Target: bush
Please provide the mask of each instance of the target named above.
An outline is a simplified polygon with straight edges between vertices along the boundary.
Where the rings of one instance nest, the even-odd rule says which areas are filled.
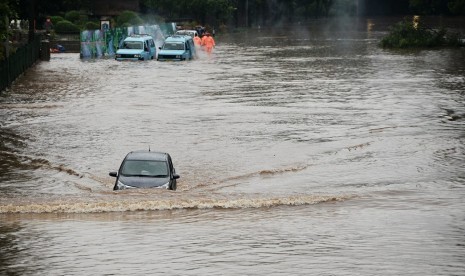
[[[55,28],[56,33],[80,33],[80,30],[78,26],[74,24],[69,21],[65,20],[58,22]]]
[[[137,13],[130,11],[123,11],[117,18],[117,24],[118,26],[131,25],[141,25],[144,23],[142,19],[139,17]]]
[[[70,11],[65,14],[65,19],[75,24],[77,24],[78,23],[80,19],[80,15],[79,11],[72,10],[74,11]]]
[[[80,27],[81,28],[85,28],[85,25],[88,20],[89,22],[88,16],[85,14],[79,11],[73,10],[74,11],[70,11],[65,14],[65,19]]]
[[[50,18],[53,25],[55,25],[59,22],[64,20],[65,19],[61,16],[51,16]]]
[[[451,35],[443,28],[436,30],[427,28],[422,25],[421,22],[416,22],[405,20],[396,24],[390,28],[390,33],[380,41],[380,46],[387,48],[421,48],[428,47],[451,46],[464,46],[458,35]]]
[[[88,21],[90,22],[86,22],[84,26],[86,30],[96,30],[100,29],[100,25],[99,23]]]

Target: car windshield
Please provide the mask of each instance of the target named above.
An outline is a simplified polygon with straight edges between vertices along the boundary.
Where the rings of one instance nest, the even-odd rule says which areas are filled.
[[[164,50],[184,50],[184,43],[175,43],[167,42],[169,43],[165,43],[163,47]]]
[[[125,41],[123,45],[123,48],[126,49],[143,49],[143,43],[139,41]]]
[[[136,176],[159,177],[168,177],[168,169],[167,162],[163,161],[145,160],[125,160],[121,173],[124,176]]]

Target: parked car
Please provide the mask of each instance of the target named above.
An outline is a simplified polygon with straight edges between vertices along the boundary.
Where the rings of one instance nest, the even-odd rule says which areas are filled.
[[[133,151],[128,153],[122,162],[118,172],[110,172],[109,176],[116,177],[116,181],[113,190],[121,190],[133,188],[163,188],[171,190],[176,190],[176,180],[180,178],[180,177],[175,171],[170,154],[162,152],[145,151],[141,150],[142,151]]]
[[[196,51],[192,37],[188,36],[180,35],[175,35],[166,38],[162,47],[159,48],[157,60],[161,61],[174,60],[188,60],[193,59],[197,57]]]
[[[133,35],[124,39],[123,43],[120,46],[116,52],[115,59],[119,61],[128,60],[146,60],[153,59],[156,55],[156,47],[154,41],[152,37],[148,35]]]

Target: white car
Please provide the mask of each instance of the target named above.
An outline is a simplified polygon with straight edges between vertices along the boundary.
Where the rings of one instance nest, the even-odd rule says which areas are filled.
[[[196,33],[198,37],[198,32],[195,30],[179,30],[177,31],[176,31],[175,35],[188,35],[192,37],[193,39],[195,36]]]

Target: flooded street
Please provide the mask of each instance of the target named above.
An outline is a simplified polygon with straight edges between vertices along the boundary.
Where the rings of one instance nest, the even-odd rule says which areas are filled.
[[[75,53],[53,54],[50,62],[39,62],[0,96],[0,275],[244,275],[465,275],[465,48],[399,51],[379,48],[378,42],[386,33],[386,25],[372,20],[360,20],[355,22],[329,22],[285,30],[254,29],[216,37],[217,46],[212,55],[201,54],[199,59],[187,62],[118,62],[112,59],[82,60]],[[149,148],[170,153],[177,173],[181,175],[176,191],[153,189],[112,191],[115,179],[107,174],[117,170],[127,152]]]

